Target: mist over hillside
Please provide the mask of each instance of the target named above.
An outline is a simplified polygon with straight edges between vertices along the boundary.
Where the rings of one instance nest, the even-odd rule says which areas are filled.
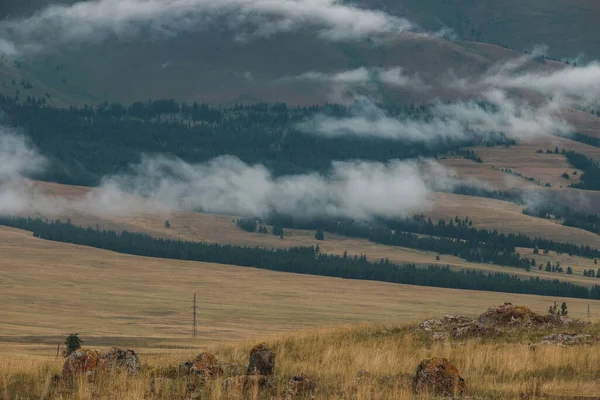
[[[105,101],[132,102],[142,99],[174,98],[179,100],[221,103],[240,101],[253,102],[286,102],[290,104],[312,104],[339,100],[341,88],[316,82],[285,79],[309,73],[326,74],[337,73],[363,67],[402,68],[408,76],[419,74],[421,80],[428,82],[450,71],[462,77],[481,73],[498,61],[516,57],[517,52],[532,51],[539,45],[548,45],[548,56],[557,59],[575,59],[582,54],[592,61],[600,52],[594,39],[595,3],[591,1],[523,2],[502,3],[465,1],[450,2],[405,0],[398,2],[367,0],[352,4],[328,0],[283,1],[274,7],[267,2],[213,1],[112,1],[88,2],[32,0],[2,4],[0,26],[0,52],[6,55],[0,63],[0,93],[12,95],[19,91],[39,97],[50,93],[50,102],[61,106]],[[435,98],[455,99],[457,95],[437,85],[427,94],[403,87],[375,83],[367,91],[382,102],[418,103]],[[33,86],[18,87],[21,80]]]

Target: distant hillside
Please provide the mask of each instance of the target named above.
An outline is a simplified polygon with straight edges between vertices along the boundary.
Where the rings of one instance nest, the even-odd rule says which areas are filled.
[[[596,4],[592,1],[559,0],[548,4],[540,0],[524,3],[513,1],[499,5],[473,0],[442,2],[431,0],[404,0],[398,3],[387,0],[362,0],[362,6],[384,10],[392,14],[406,16],[428,31],[438,31],[445,26],[453,29],[459,39],[468,40],[454,42],[415,35],[406,35],[390,43],[375,45],[367,40],[335,43],[322,40],[307,30],[291,33],[280,33],[270,38],[256,39],[243,43],[235,40],[233,32],[216,31],[182,34],[168,40],[124,41],[115,40],[96,45],[74,46],[60,53],[20,60],[18,68],[11,62],[0,62],[0,94],[16,95],[18,89],[21,98],[46,96],[49,103],[60,106],[69,104],[96,103],[104,100],[129,103],[142,99],[174,98],[180,100],[219,103],[236,102],[285,101],[291,104],[313,104],[332,100],[332,88],[324,83],[280,79],[309,72],[339,72],[364,66],[379,67],[403,67],[408,74],[418,73],[425,82],[450,70],[459,75],[473,75],[485,70],[499,60],[515,57],[519,53],[500,46],[507,46],[520,52],[539,44],[549,44],[551,57],[575,56],[582,51],[591,55],[600,54],[600,47],[594,39]],[[377,87],[374,94],[379,100],[406,103],[423,101],[425,94],[401,88]],[[27,15],[51,3],[47,0],[30,0],[1,5],[0,19]],[[425,96],[445,98],[449,94],[437,89]],[[31,83],[32,88],[18,87],[22,79]]]
[[[414,36],[402,38],[383,46],[377,46],[367,43],[332,43],[319,40],[309,33],[284,35],[242,43],[235,42],[231,35],[199,33],[164,41],[135,43],[111,42],[74,49],[63,53],[23,60],[18,69],[9,63],[0,63],[0,74],[4,81],[19,80],[24,76],[33,82],[34,89],[48,87],[47,92],[72,96],[73,103],[92,102],[102,100],[130,103],[142,99],[174,98],[180,100],[214,103],[263,101],[272,102],[286,101],[291,104],[307,104],[322,103],[330,99],[332,88],[324,83],[281,79],[313,71],[322,72],[339,72],[366,66],[389,67],[401,66],[410,74],[418,73],[424,81],[452,70],[462,75],[480,73],[499,60],[516,57],[519,53],[499,47],[480,43],[457,42]],[[381,100],[407,103],[425,100],[425,95],[404,89],[379,87],[376,94]],[[0,87],[0,93],[13,95],[16,89],[5,85]],[[37,93],[20,88],[22,96]],[[443,97],[444,93],[435,93]]]

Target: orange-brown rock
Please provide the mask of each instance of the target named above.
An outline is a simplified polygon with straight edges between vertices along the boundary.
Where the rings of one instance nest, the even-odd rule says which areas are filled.
[[[446,359],[442,358],[430,358],[422,361],[417,368],[413,383],[413,390],[417,393],[425,393],[440,396],[448,396],[456,398],[461,397],[467,387],[464,380],[460,375],[458,369]]]
[[[218,360],[212,353],[208,352],[201,352],[192,363],[190,367],[190,372],[203,375],[207,377],[215,375],[219,375],[219,371],[216,367]]]
[[[101,371],[106,371],[107,367],[106,359],[101,354],[98,350],[84,349],[79,349],[72,352],[67,358],[63,366],[62,375],[63,379],[71,379],[79,375],[91,376]]]
[[[272,376],[274,375],[275,361],[275,352],[265,344],[261,343],[253,347],[250,353],[249,360],[249,364],[245,375],[253,375]]]
[[[545,315],[541,315],[534,312],[526,306],[513,305],[512,303],[504,303],[503,305],[490,307],[486,312],[480,315],[477,321],[482,324],[488,327],[496,327],[527,326],[540,327],[550,325],[566,325],[572,321],[564,317],[551,314]]]
[[[71,353],[67,358],[64,364],[62,373],[63,379],[71,379],[78,375],[85,375],[89,377],[109,371],[112,368],[118,368],[129,373],[135,373],[139,371],[140,367],[139,359],[133,350],[128,349],[124,350],[116,348],[112,348],[107,354],[101,354],[98,350],[84,349],[79,349]]]

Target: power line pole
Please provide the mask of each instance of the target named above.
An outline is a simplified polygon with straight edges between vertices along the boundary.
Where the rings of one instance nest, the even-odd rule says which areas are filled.
[[[589,320],[591,318],[590,305],[589,303],[587,306],[587,316]]]
[[[193,304],[193,336],[195,339],[196,335],[196,329],[197,325],[196,318],[196,293],[194,293]]]

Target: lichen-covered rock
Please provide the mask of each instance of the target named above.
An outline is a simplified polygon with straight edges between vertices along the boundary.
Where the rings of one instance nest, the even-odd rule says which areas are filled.
[[[441,396],[461,397],[466,389],[466,385],[464,380],[460,375],[458,369],[446,359],[442,358],[430,358],[422,361],[417,368],[413,383],[413,389],[417,394],[426,393]]]
[[[62,373],[63,379],[72,380],[75,376],[82,375],[92,377],[100,373],[104,373],[109,371],[113,368],[117,368],[128,373],[135,373],[139,371],[140,367],[139,359],[135,352],[129,349],[125,350],[116,348],[112,348],[107,354],[101,354],[98,350],[84,349],[79,349],[70,354],[67,358],[64,364]]]
[[[481,314],[477,320],[480,323],[488,327],[498,327],[500,328],[518,326],[516,327],[535,327],[554,326],[567,325],[572,321],[568,318],[551,314],[545,315],[541,315],[534,312],[526,306],[513,305],[512,303],[504,303],[503,305],[490,307],[485,313]]]
[[[584,342],[592,336],[586,334],[568,333],[557,333],[559,334],[554,334],[544,337],[544,341],[549,343],[568,344],[574,344]]]
[[[422,329],[426,331],[431,331],[437,327],[442,326],[442,321],[440,320],[427,320],[422,322],[419,326]]]
[[[62,375],[63,379],[70,379],[80,375],[92,376],[102,370],[102,371],[106,370],[106,361],[105,359],[98,350],[86,349],[79,349],[72,352],[67,358],[63,366]]]
[[[318,386],[317,382],[310,378],[304,374],[298,374],[293,376],[292,376],[288,382],[287,387],[288,395],[294,397],[300,396],[303,397],[313,395]]]
[[[128,349],[125,350],[113,347],[109,352],[104,355],[105,358],[108,364],[113,365],[131,374],[139,372],[140,368],[140,364],[139,359],[137,355],[134,350]]]
[[[446,315],[440,322],[444,325],[461,325],[470,323],[474,320],[473,319],[465,316],[457,315]]]
[[[221,375],[219,369],[217,368],[218,360],[215,355],[209,352],[201,352],[191,364],[189,371],[190,373],[202,375],[206,377],[209,377],[217,375]]]
[[[245,375],[253,375],[272,376],[274,375],[275,361],[275,352],[265,344],[261,343],[253,347],[250,353],[249,360],[249,364]]]
[[[485,325],[477,321],[473,321],[473,322],[458,326],[454,327],[451,331],[451,336],[455,338],[476,337],[493,335],[498,333],[498,330],[495,328],[489,328]]]

